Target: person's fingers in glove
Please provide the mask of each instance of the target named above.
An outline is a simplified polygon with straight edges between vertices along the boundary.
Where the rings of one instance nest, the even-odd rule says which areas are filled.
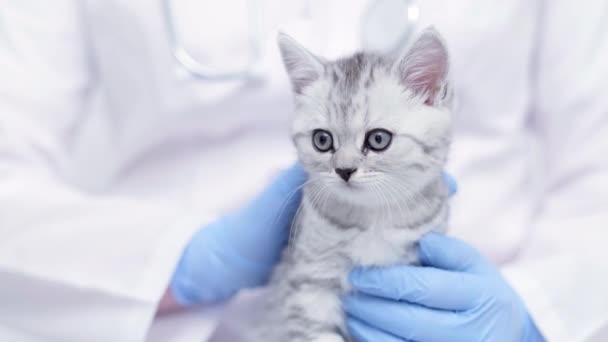
[[[456,194],[458,191],[458,187],[456,179],[450,174],[445,172],[442,172],[442,177],[444,182],[447,186],[449,191],[450,196]]]
[[[459,240],[431,232],[420,241],[419,252],[422,266],[396,266],[384,268],[356,269],[350,275],[351,284],[356,293],[344,299],[344,308],[350,319],[356,319],[375,329],[406,340],[431,341],[543,341],[542,336],[538,331],[519,296],[514,292],[491,263],[484,258],[473,248]]]
[[[403,266],[392,266],[371,271],[356,269],[351,272],[350,281],[353,287],[358,291],[366,294],[391,300],[417,303],[426,307],[447,310],[464,310],[469,309],[483,290],[482,285],[474,274],[450,271],[429,267]],[[439,284],[436,280],[442,280]]]
[[[355,318],[350,317],[347,321],[347,327],[352,337],[354,337],[357,342],[403,342],[407,340],[390,334],[386,332],[379,330]]]
[[[307,174],[299,163],[280,173],[260,194],[241,209],[232,215],[229,215],[225,220],[232,224],[227,225],[230,230],[224,233],[233,244],[231,248],[240,252],[249,259],[272,265],[278,260],[281,251],[288,238],[292,221],[301,201],[301,189],[307,178]]]
[[[180,260],[171,282],[171,291],[176,300],[183,305],[205,302],[214,302],[228,298],[241,289],[263,285],[267,280],[282,251],[287,239],[292,220],[301,200],[301,187],[305,183],[307,175],[300,165],[296,164],[282,173],[256,197],[240,209],[221,218],[198,231],[188,244]]]

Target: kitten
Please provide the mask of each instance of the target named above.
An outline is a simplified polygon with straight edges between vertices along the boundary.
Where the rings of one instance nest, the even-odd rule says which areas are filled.
[[[255,341],[283,342],[326,341],[352,341],[345,329],[341,297],[349,291],[347,276],[352,267],[417,263],[416,241],[426,232],[444,229],[448,213],[448,191],[441,174],[449,148],[451,120],[448,85],[448,54],[442,39],[433,29],[427,29],[400,58],[363,53],[335,61],[326,61],[313,55],[288,36],[281,34],[278,39],[283,59],[293,87],[296,108],[292,123],[292,135],[300,161],[311,177],[303,190],[303,200],[293,228],[290,244],[272,278],[267,305],[255,329]]]

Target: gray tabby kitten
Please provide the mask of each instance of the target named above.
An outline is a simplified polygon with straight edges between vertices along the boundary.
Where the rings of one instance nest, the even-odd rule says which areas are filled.
[[[311,177],[303,189],[303,200],[294,224],[290,244],[273,276],[267,305],[255,329],[254,341],[285,342],[315,341],[332,342],[352,341],[345,329],[341,298],[349,289],[347,277],[352,267],[417,263],[416,241],[424,234],[432,230],[443,229],[448,215],[448,190],[441,176],[449,147],[451,120],[447,83],[448,55],[443,41],[433,29],[426,29],[404,55],[398,58],[362,53],[335,61],[326,61],[313,55],[288,36],[281,34],[278,39],[283,59],[294,89],[296,109],[292,124],[293,139],[301,162]]]

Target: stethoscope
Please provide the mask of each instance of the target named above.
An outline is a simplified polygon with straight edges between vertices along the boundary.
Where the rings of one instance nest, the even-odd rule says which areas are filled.
[[[248,79],[260,76],[255,72],[255,68],[262,56],[262,40],[259,35],[258,24],[258,16],[255,10],[256,1],[246,1],[249,33],[248,41],[249,45],[248,62],[241,66],[229,67],[222,68],[208,65],[194,57],[188,50],[176,30],[175,7],[174,2],[177,0],[161,0],[166,29],[173,56],[180,69],[191,77],[201,80],[216,81]],[[419,21],[420,9],[415,0],[373,0],[368,5],[361,20],[360,33],[361,43],[364,50],[385,52],[407,43],[415,33]]]

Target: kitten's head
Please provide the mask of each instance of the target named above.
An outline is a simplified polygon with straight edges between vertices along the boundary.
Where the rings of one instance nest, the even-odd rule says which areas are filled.
[[[327,61],[314,55],[284,34],[279,34],[279,46],[295,95],[296,110],[292,122],[292,134],[301,162],[315,183],[331,194],[348,201],[377,201],[382,192],[385,198],[390,194],[410,195],[439,175],[445,161],[449,143],[451,119],[448,103],[450,97],[447,84],[448,66],[448,55],[443,41],[433,29],[427,29],[407,51],[397,58],[363,53],[335,61]]]

